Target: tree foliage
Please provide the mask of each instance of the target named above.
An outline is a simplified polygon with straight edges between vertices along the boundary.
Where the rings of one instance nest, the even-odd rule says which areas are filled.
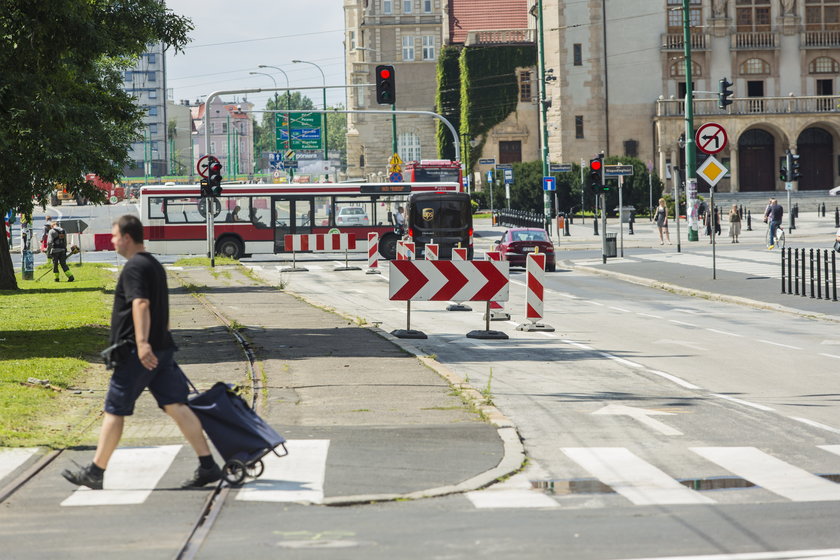
[[[160,42],[178,52],[187,44],[191,21],[170,11],[161,0],[51,0],[47,2],[27,0],[0,0],[0,214],[12,209],[25,213],[32,211],[33,197],[42,200],[58,185],[95,202],[103,200],[104,194],[83,178],[84,173],[95,173],[107,181],[117,180],[127,160],[131,143],[137,139],[143,113],[129,94],[122,90],[122,71],[130,66],[149,44]],[[17,289],[6,237],[0,234],[0,289]]]
[[[255,132],[257,136],[256,145],[256,153],[260,155],[266,152],[273,152],[277,151],[275,141],[275,113],[265,112],[263,115],[261,122],[256,124]],[[311,99],[300,92],[287,92],[291,95],[280,94],[267,100],[265,111],[283,110],[287,109],[298,110],[314,109],[315,105]]]

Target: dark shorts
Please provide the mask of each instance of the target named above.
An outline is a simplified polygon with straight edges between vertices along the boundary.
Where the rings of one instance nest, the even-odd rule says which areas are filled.
[[[147,386],[160,407],[176,403],[188,403],[188,389],[186,378],[174,360],[174,348],[154,352],[159,362],[156,369],[149,371],[140,362],[136,353],[136,348],[132,347],[131,355],[122,360],[113,372],[105,402],[105,411],[116,416],[128,416],[133,414],[135,403]]]

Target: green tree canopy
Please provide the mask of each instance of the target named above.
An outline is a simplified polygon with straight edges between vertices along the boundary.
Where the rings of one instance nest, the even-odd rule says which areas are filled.
[[[193,27],[189,19],[175,14],[160,0],[52,0],[45,2],[26,0],[0,0],[0,188],[0,214],[12,209],[27,213],[33,208],[33,197],[43,201],[58,183],[64,185],[69,191],[94,201],[103,201],[104,193],[83,179],[84,173],[95,173],[107,181],[116,181],[127,161],[131,143],[137,139],[144,112],[122,88],[122,70],[130,67],[149,45],[160,42],[178,52],[183,48]],[[0,289],[17,289],[6,237],[0,234]]]

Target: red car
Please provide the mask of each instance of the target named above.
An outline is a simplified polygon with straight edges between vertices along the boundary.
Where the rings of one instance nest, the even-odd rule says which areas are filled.
[[[497,249],[501,254],[502,260],[509,261],[511,266],[517,266],[526,267],[526,255],[535,251],[538,246],[539,251],[546,254],[546,271],[552,272],[556,270],[556,262],[553,244],[545,230],[536,228],[514,228],[506,231],[501,239],[495,242]]]

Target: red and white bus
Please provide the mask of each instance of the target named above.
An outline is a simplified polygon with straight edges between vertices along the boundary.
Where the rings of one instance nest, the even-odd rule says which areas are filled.
[[[406,182],[452,182],[463,185],[461,165],[460,161],[442,160],[416,160],[405,163],[403,175]]]
[[[409,194],[419,192],[462,192],[460,183],[442,182],[406,183],[253,184],[225,185],[214,209],[214,232],[216,252],[221,255],[236,258],[252,254],[285,252],[284,235],[336,232],[355,234],[357,248],[366,249],[368,232],[379,232],[379,253],[386,259],[395,259],[398,236],[393,225],[398,206],[406,206]],[[147,251],[160,254],[207,254],[205,207],[208,199],[201,199],[199,185],[147,186],[141,189],[140,204]]]

